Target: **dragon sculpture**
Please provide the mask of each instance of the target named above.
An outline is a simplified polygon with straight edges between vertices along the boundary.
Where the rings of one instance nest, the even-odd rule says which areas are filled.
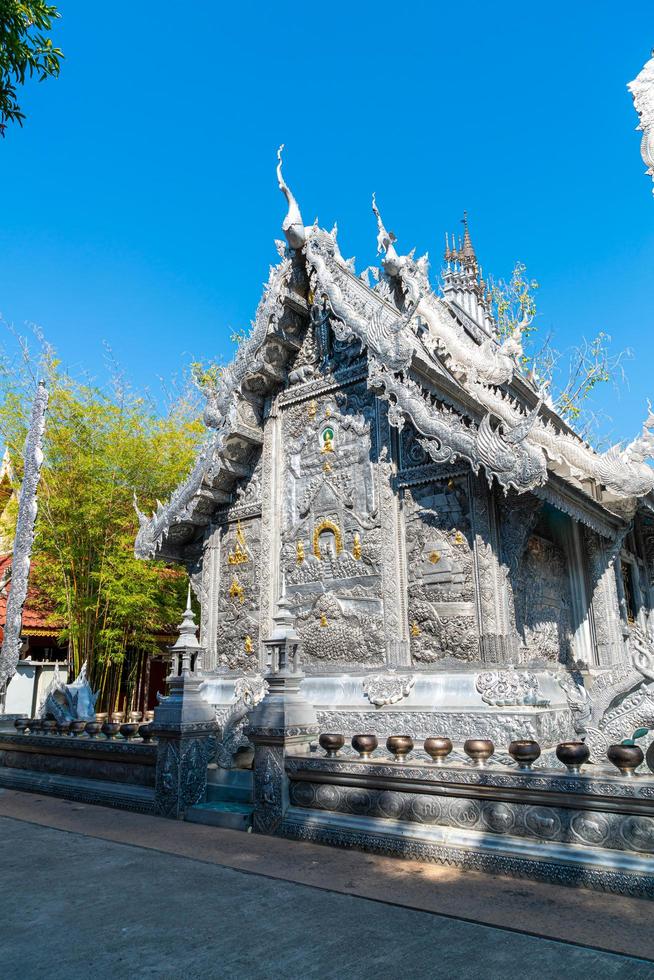
[[[609,745],[622,740],[638,727],[654,728],[654,634],[634,625],[630,633],[631,663],[618,665],[611,670],[601,674],[586,687],[580,675],[561,674],[557,679],[565,694],[572,714],[575,731],[584,738],[591,750],[591,759],[597,762],[604,759]]]
[[[60,723],[77,720],[93,720],[95,716],[95,706],[99,692],[93,692],[87,678],[87,664],[85,661],[78,676],[72,684],[66,684],[61,681],[58,669],[39,708],[38,717],[45,718],[51,718]]]
[[[400,429],[404,423],[404,416],[408,417],[422,437],[419,441],[435,463],[452,463],[459,459],[465,459],[476,473],[483,464],[490,482],[494,475],[502,487],[524,491],[541,485],[546,479],[545,459],[541,451],[530,444],[527,438],[539,407],[529,416],[525,416],[512,428],[492,428],[490,415],[485,415],[480,424],[466,423],[461,416],[443,405],[435,411],[433,398],[425,394],[417,383],[407,378],[400,378],[371,358],[369,365],[368,385],[383,392],[382,396],[390,402],[389,421]]]
[[[235,683],[234,698],[223,726],[222,738],[218,745],[216,760],[220,768],[231,769],[234,764],[234,758],[239,749],[250,748],[251,744],[244,733],[250,712],[265,696],[268,691],[268,685],[261,674],[252,674],[238,678]]]
[[[597,453],[577,435],[540,418],[533,425],[530,435],[531,442],[542,449],[550,461],[566,467],[571,476],[581,479],[591,478],[619,497],[640,497],[654,489],[654,470],[644,460],[654,457],[654,413],[650,407],[640,435],[624,448],[619,444],[602,453]],[[517,401],[507,393],[495,388],[477,383],[469,385],[469,390],[486,409],[506,425],[512,426],[518,423],[523,413]]]

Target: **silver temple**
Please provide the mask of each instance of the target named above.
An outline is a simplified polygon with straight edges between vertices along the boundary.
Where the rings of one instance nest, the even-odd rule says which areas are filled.
[[[640,725],[654,724],[654,646],[651,638],[654,573],[654,471],[646,462],[654,453],[654,412],[632,442],[598,454],[558,416],[549,398],[520,373],[521,329],[501,340],[466,223],[464,239],[447,245],[441,291],[431,288],[426,258],[400,255],[373,199],[382,267],[359,274],[340,253],[336,233],[304,224],[297,204],[281,173],[281,156],[277,178],[288,203],[284,234],[249,337],[207,396],[205,419],[209,434],[189,477],[150,518],[140,513],[136,555],[176,561],[188,567],[201,607],[201,641],[205,652],[203,696],[214,705],[221,726],[236,716],[241,730],[247,709],[258,699],[266,666],[265,646],[281,596],[289,604],[301,641],[306,674],[301,691],[316,710],[321,731],[360,733],[489,737],[502,747],[515,737],[537,739],[544,747],[583,732],[596,755]]]

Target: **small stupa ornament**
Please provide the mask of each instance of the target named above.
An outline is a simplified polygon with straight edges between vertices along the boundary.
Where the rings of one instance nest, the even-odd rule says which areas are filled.
[[[416,621],[415,620],[412,624],[410,632],[412,637],[417,637],[421,635],[421,631]]]
[[[183,615],[182,621],[178,629],[178,637],[171,649],[172,658],[171,665],[171,674],[178,675],[192,672],[199,672],[201,665],[199,661],[202,648],[197,637],[197,629],[191,603],[191,587],[189,582],[187,597],[187,603]]]
[[[244,642],[244,652],[247,654],[252,654],[254,651],[253,642],[251,636],[247,635]]]
[[[305,560],[304,543],[299,539],[296,543],[296,563],[300,564]]]
[[[362,552],[360,536],[357,531],[354,536],[353,545],[352,555],[355,560],[361,560]]]

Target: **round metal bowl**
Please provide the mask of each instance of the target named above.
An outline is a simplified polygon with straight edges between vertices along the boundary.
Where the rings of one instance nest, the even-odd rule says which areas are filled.
[[[635,770],[641,765],[645,758],[643,750],[638,745],[624,745],[619,743],[610,745],[607,751],[607,757],[619,770],[623,776],[630,778],[634,776]]]
[[[153,738],[152,723],[140,724],[138,730],[138,735],[142,738],[144,742],[150,742]]]
[[[429,737],[424,742],[424,747],[425,751],[436,765],[443,766],[448,755],[452,752],[453,746],[452,741],[446,737]]]
[[[344,745],[345,739],[343,734],[336,734],[324,733],[319,736],[319,745],[325,750],[327,758],[335,758],[338,752]]]
[[[477,767],[483,768],[488,760],[493,754],[495,749],[494,744],[490,739],[467,739],[464,744],[464,751]]]
[[[109,739],[113,739],[119,732],[121,727],[119,723],[111,722],[105,722],[102,726],[102,733]]]
[[[132,738],[136,736],[138,732],[140,727],[138,722],[128,722],[120,725],[120,732],[123,737],[127,739]]]
[[[518,764],[518,767],[523,770],[530,770],[532,765],[541,756],[541,750],[539,744],[533,740],[515,740],[510,743],[508,749],[509,753]]]
[[[589,761],[590,755],[590,749],[584,742],[578,741],[567,741],[558,744],[556,748],[556,756],[567,768],[570,773],[574,774],[578,774],[582,765]]]
[[[387,750],[392,753],[396,762],[405,762],[408,755],[414,748],[414,743],[411,737],[403,735],[389,736],[386,742]]]
[[[376,735],[364,734],[366,735],[356,735],[352,737],[351,743],[353,748],[358,752],[361,759],[369,759],[379,744]]]

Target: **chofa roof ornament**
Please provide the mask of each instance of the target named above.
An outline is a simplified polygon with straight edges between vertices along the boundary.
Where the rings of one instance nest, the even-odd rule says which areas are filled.
[[[640,119],[637,129],[643,132],[641,144],[641,154],[647,168],[646,173],[651,176],[654,182],[654,50],[651,51],[652,56],[634,80],[629,83],[627,87],[631,93],[634,101],[634,106]]]
[[[306,233],[300,210],[294,195],[284,180],[282,173],[282,153],[284,149],[284,144],[280,144],[277,153],[278,162],[276,171],[279,187],[286,198],[288,205],[288,211],[282,225],[282,229],[290,247],[294,249],[301,249],[306,241]]]
[[[386,230],[381,217],[379,209],[376,203],[376,197],[373,192],[372,199],[372,210],[376,217],[378,226],[377,245],[377,254],[384,254],[382,261],[382,265],[384,269],[389,276],[397,276],[402,265],[402,260],[395,250],[393,243],[397,240],[395,234]]]

